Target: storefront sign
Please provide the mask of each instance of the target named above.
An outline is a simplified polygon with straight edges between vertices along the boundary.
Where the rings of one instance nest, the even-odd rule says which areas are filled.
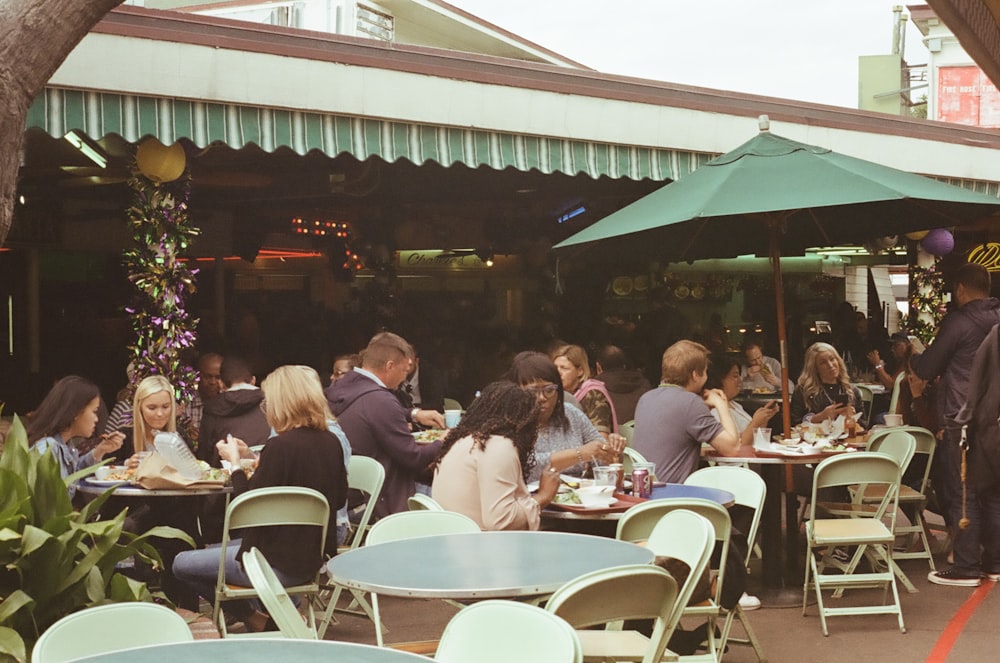
[[[937,120],[987,128],[1000,128],[1000,93],[995,86],[979,67],[971,66],[943,67],[938,69],[938,91]]]
[[[972,263],[979,264],[985,267],[991,272],[1000,272],[1000,243],[995,243],[991,242],[979,245],[970,251],[967,256],[967,262]]]
[[[473,254],[436,250],[415,250],[411,251],[398,251],[399,269],[436,269],[459,270],[480,270],[490,268],[480,258]]]

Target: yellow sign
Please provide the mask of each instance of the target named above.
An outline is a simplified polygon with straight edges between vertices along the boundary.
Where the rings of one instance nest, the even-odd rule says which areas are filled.
[[[989,242],[980,245],[971,250],[967,256],[967,262],[983,265],[989,272],[1000,272],[1000,243]]]
[[[398,266],[402,269],[434,269],[457,270],[480,270],[489,268],[486,263],[474,254],[470,253],[454,253],[449,251],[433,250],[398,251]]]

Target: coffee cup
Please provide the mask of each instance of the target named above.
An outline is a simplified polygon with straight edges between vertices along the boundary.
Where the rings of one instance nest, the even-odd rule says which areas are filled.
[[[462,412],[461,410],[453,409],[444,410],[444,418],[446,427],[450,429],[456,427],[459,423],[461,418]]]
[[[903,418],[901,414],[886,414],[884,417],[886,427],[897,427],[903,425]]]

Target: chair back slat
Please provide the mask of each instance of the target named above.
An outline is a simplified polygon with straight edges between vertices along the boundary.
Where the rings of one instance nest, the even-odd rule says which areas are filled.
[[[520,663],[583,663],[582,649],[575,630],[563,619],[538,607],[513,601],[487,600],[468,606],[456,614],[449,622],[442,635],[435,658],[440,663],[509,663],[514,660]]]
[[[352,549],[359,547],[362,543],[369,526],[374,509],[381,493],[385,477],[384,467],[374,458],[352,454],[348,464],[348,485],[350,489],[360,491],[366,496],[367,500],[356,527],[352,527],[352,532],[345,548]]]
[[[460,513],[447,511],[418,510],[392,514],[381,519],[371,527],[365,545],[367,546],[424,536],[444,534],[475,533],[481,532],[480,526],[470,518]]]

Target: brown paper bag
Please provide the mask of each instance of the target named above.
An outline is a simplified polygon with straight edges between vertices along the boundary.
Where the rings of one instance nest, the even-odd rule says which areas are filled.
[[[152,490],[157,489],[183,489],[206,488],[223,488],[226,481],[191,480],[184,477],[159,454],[154,452],[141,461],[135,475],[135,482],[144,488]]]

